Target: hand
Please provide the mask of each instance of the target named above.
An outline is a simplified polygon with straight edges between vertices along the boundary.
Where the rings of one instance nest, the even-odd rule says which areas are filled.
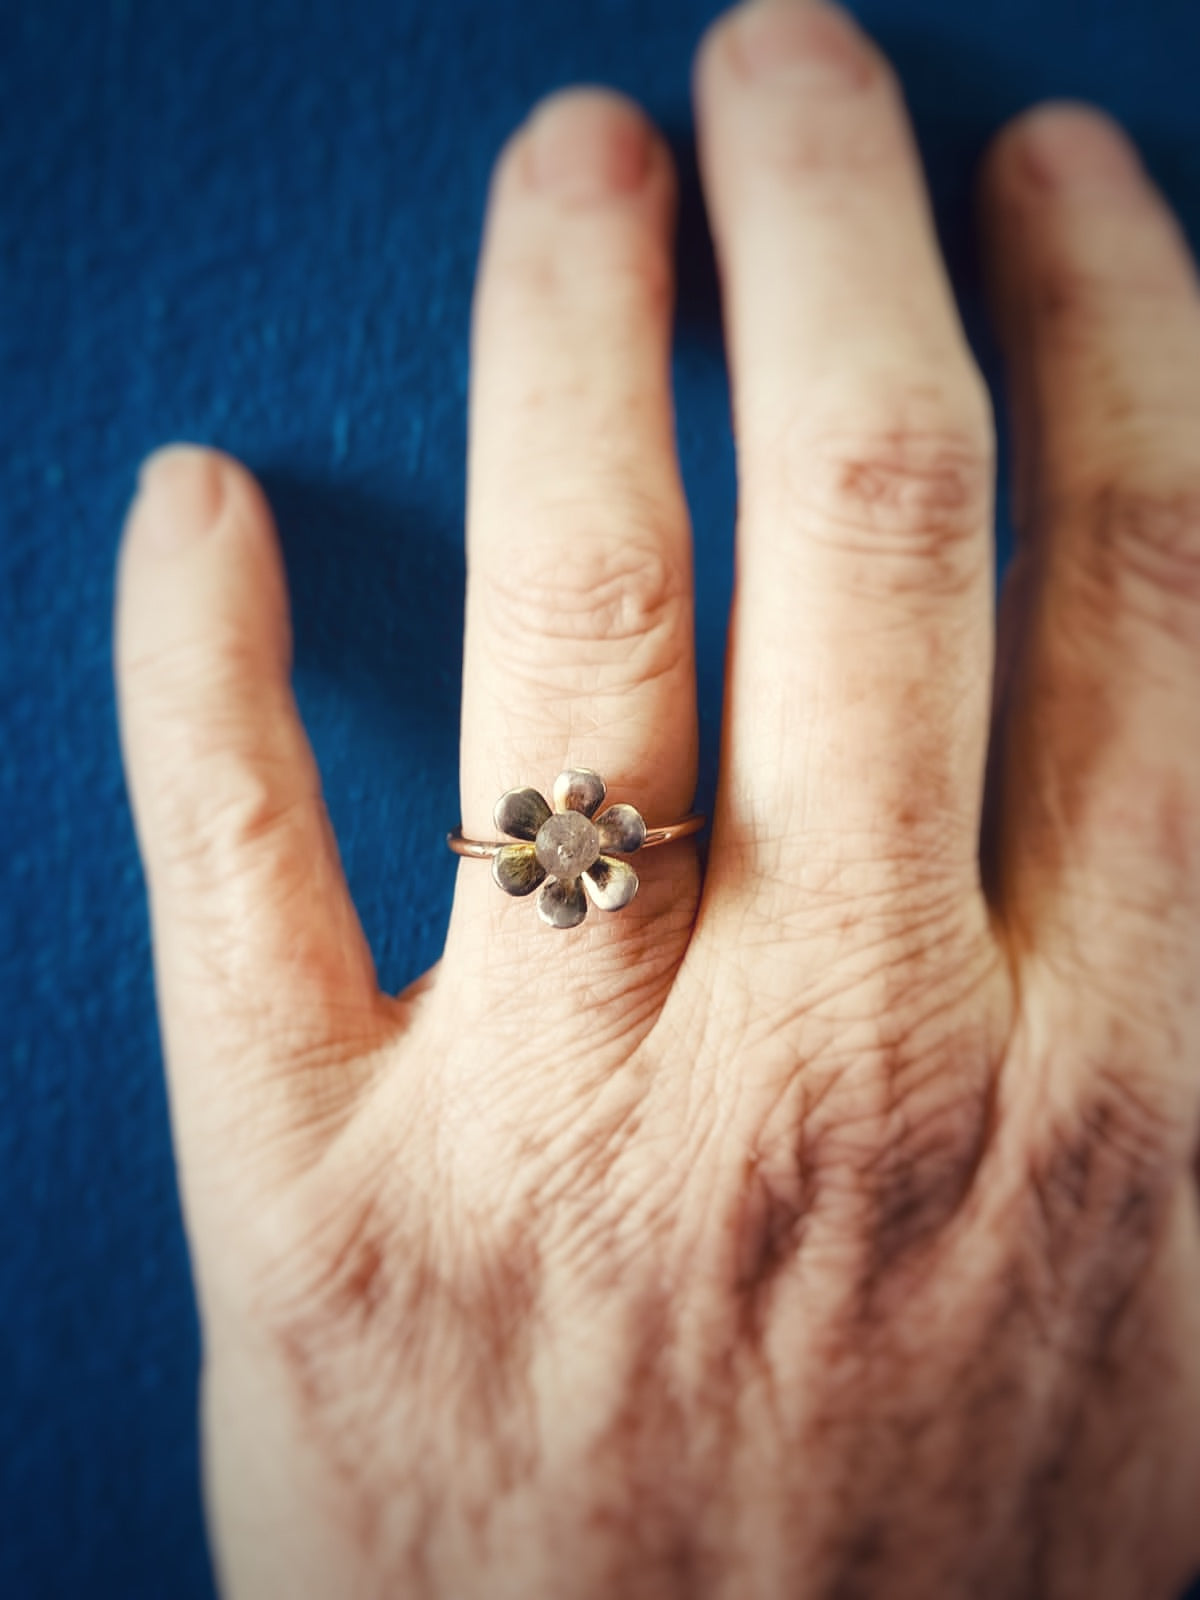
[[[1040,110],[1004,132],[986,166],[985,208],[1001,330],[1011,359],[1022,545],[1004,608],[984,862],[978,849],[992,696],[992,425],[938,256],[898,88],[871,45],[834,9],[771,2],[730,14],[704,42],[697,77],[702,166],[721,263],[740,453],[738,572],[718,806],[705,881],[687,841],[637,857],[643,887],[628,910],[551,933],[477,861],[462,862],[444,960],[399,1000],[378,993],[290,693],[284,577],[263,496],[227,458],[185,449],[153,460],[128,525],[120,581],[119,656],[125,750],[150,890],[176,1141],[202,1314],[207,1501],[225,1590],[236,1597],[876,1596],[1169,1596],[1200,1560],[1200,1215],[1194,1162],[1200,1106],[1200,457],[1200,302],[1179,232],[1122,136],[1096,113]],[[593,91],[556,97],[511,141],[494,179],[475,325],[462,794],[465,831],[489,838],[498,794],[585,765],[658,823],[689,808],[696,758],[689,533],[673,449],[668,364],[673,179],[664,147],[625,101]]]

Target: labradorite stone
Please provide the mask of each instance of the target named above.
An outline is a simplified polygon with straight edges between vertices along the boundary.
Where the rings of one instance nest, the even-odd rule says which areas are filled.
[[[598,859],[600,851],[599,837],[595,825],[579,811],[566,811],[551,815],[539,828],[535,842],[536,859],[547,872],[560,879],[572,880],[577,878]]]

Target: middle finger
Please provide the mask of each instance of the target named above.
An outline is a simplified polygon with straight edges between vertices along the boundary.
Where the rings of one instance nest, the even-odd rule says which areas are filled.
[[[840,901],[878,892],[881,881],[978,884],[977,850],[992,656],[992,433],[986,392],[970,357],[939,256],[913,142],[896,84],[882,59],[847,16],[829,5],[759,0],[719,22],[702,51],[696,79],[701,156],[723,284],[738,436],[740,519],[722,783],[708,894],[751,895],[755,923],[774,923],[815,895]]]

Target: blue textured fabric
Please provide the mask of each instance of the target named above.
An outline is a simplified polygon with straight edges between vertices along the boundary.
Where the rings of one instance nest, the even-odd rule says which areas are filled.
[[[689,53],[715,7],[707,0],[521,0],[416,1],[32,0],[0,9],[0,648],[2,875],[0,910],[0,1596],[199,1597],[211,1592],[199,1507],[195,1422],[197,1335],[168,1140],[141,883],[118,763],[110,675],[110,572],[137,459],[169,437],[212,441],[244,457],[263,477],[281,521],[297,616],[297,680],[351,881],[385,984],[399,988],[437,956],[454,872],[440,835],[455,814],[468,300],[488,168],[493,152],[537,95],[572,79],[608,81],[637,95],[666,129],[685,169],[678,383],[680,445],[696,523],[705,793],[713,783],[734,490],[714,283],[690,146]],[[981,146],[1004,117],[1045,94],[1093,97],[1130,123],[1195,239],[1200,231],[1200,12],[1190,0],[1011,0],[988,7],[947,0],[862,0],[861,13],[899,65],[910,95],[968,325],[990,375],[995,363],[979,308],[968,187]]]

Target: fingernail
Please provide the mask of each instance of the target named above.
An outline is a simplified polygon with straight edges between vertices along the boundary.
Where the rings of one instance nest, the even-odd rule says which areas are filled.
[[[840,10],[812,0],[749,0],[734,22],[736,45],[742,68],[750,76],[759,80],[779,80],[806,86],[852,87],[865,83],[871,74],[871,59],[855,26]]]
[[[1102,114],[1085,107],[1047,107],[1028,116],[1021,134],[1023,161],[1029,175],[1040,185],[1057,188],[1066,186],[1111,189],[1128,187],[1131,181],[1144,181],[1144,171],[1137,153],[1119,128]]]
[[[206,534],[218,521],[225,501],[225,485],[219,457],[208,449],[187,445],[171,445],[155,452],[144,461],[139,473],[137,493],[131,516],[139,535],[166,549],[178,549]]]
[[[650,156],[650,134],[645,120],[635,108],[617,96],[601,92],[572,91],[552,98],[535,112],[529,128],[529,171],[534,183],[559,197],[577,200],[599,199],[636,190],[646,175]]]

